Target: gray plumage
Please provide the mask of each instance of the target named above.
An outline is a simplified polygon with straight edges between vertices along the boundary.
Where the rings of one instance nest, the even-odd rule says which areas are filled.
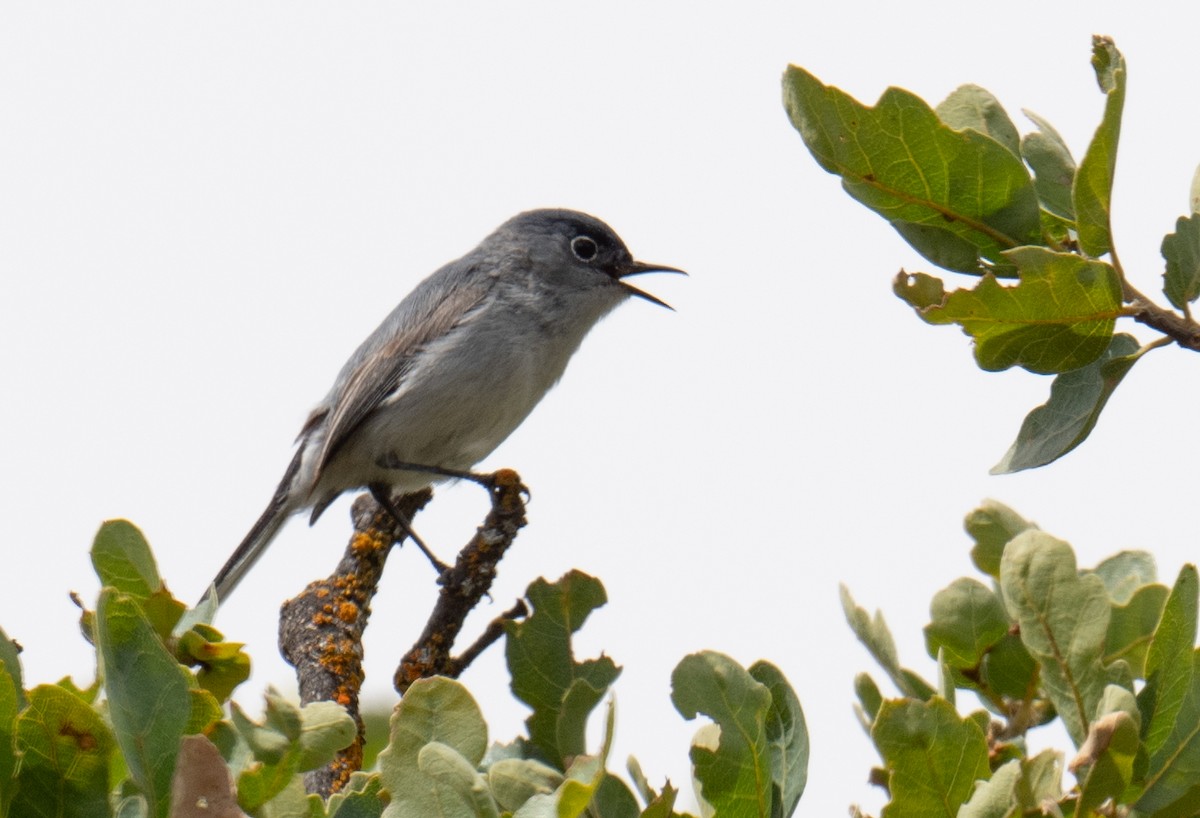
[[[463,257],[438,269],[407,295],[345,363],[329,393],[312,412],[299,435],[295,454],[270,504],[214,580],[218,601],[228,596],[262,554],[291,514],[311,508],[311,523],[344,491],[381,483],[394,490],[415,491],[439,479],[425,472],[399,471],[380,464],[384,460],[467,471],[505,441],[559,379],[590,328],[631,294],[667,307],[664,302],[627,284],[622,278],[643,272],[680,270],[636,262],[619,237],[606,224],[588,214],[567,210],[534,210],[514,216]]]

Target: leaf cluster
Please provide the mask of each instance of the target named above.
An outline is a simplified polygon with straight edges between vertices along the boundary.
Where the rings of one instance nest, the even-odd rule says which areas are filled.
[[[268,689],[264,715],[256,722],[229,695],[249,674],[249,659],[237,643],[227,642],[209,623],[211,606],[189,609],[168,592],[141,531],[123,520],[102,526],[90,552],[102,586],[95,610],[83,610],[81,629],[97,650],[97,680],[84,690],[68,679],[26,690],[16,644],[0,631],[0,818],[95,816],[182,818],[195,815],[325,818],[371,818],[405,816],[688,818],[675,810],[676,788],[651,786],[634,759],[628,763],[631,785],[607,769],[616,713],[610,699],[599,751],[586,747],[587,722],[621,673],[610,657],[576,660],[570,638],[606,599],[599,580],[575,571],[554,582],[538,580],[527,590],[532,615],[508,625],[506,648],[513,694],[530,707],[527,736],[492,746],[478,704],[459,682],[437,677],[416,681],[396,707],[387,726],[388,741],[371,772],[354,772],[347,786],[327,800],[306,792],[303,774],[327,764],[357,736],[357,724],[338,703],[318,702],[299,707]],[[788,816],[794,811],[807,781],[808,737],[798,698],[779,670],[762,661],[746,669],[720,653],[687,656],[672,674],[673,702],[688,720],[702,713],[713,720],[691,749],[697,792],[708,815]]]
[[[1112,815],[1131,808],[1145,816],[1191,815],[1200,812],[1200,677],[1196,644],[1198,588],[1196,567],[1184,566],[1171,589],[1156,581],[1153,558],[1143,551],[1123,551],[1092,569],[1078,569],[1073,548],[998,503],[988,503],[967,516],[966,527],[974,542],[972,558],[984,579],[960,578],[933,596],[925,638],[929,655],[937,661],[937,679],[930,683],[901,665],[892,637],[880,613],[870,615],[842,588],[847,621],[901,694],[887,699],[871,676],[861,673],[855,681],[858,716],[884,760],[874,779],[890,793],[884,818],[906,815],[1016,816],[1053,807],[1065,816]],[[1078,752],[1067,765],[1077,783],[1063,789],[1064,754],[1050,749],[1030,756],[1025,740],[1029,731],[1053,722],[1062,724]],[[972,693],[983,708],[961,716],[955,706],[959,691]]]
[[[1119,261],[1111,226],[1112,193],[1126,89],[1126,61],[1109,38],[1095,37],[1091,60],[1105,101],[1101,121],[1081,160],[1076,162],[1061,135],[1043,117],[1026,112],[1036,129],[1023,135],[993,94],[975,85],[962,85],[935,108],[909,91],[891,87],[870,107],[794,65],[787,69],[783,82],[785,109],[812,155],[824,170],[839,176],[847,193],[883,217],[927,261],[950,272],[977,278],[973,285],[949,290],[942,279],[923,272],[900,272],[892,288],[926,323],[958,325],[973,341],[977,365],[990,372],[1018,366],[1036,374],[1055,375],[1048,401],[1028,414],[1014,443],[992,472],[1005,473],[1045,465],[1066,454],[1087,438],[1116,387],[1144,353],[1170,342],[1200,352],[1200,325],[1192,321],[1189,305],[1200,296],[1200,214],[1184,215],[1162,242],[1164,294],[1177,313],[1155,304],[1132,285]],[[1121,318],[1136,320],[1162,334],[1145,346],[1115,327]]]

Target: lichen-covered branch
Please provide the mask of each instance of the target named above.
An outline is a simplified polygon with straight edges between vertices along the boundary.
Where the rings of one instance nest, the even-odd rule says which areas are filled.
[[[359,695],[364,677],[362,637],[370,615],[370,603],[376,591],[387,558],[394,544],[404,538],[404,530],[367,493],[355,499],[352,509],[354,533],[333,575],[310,584],[300,595],[282,604],[278,644],[284,657],[296,670],[301,702],[334,701],[346,707],[358,725],[358,736],[354,744],[341,751],[329,766],[306,774],[306,790],[327,796],[341,787],[353,772],[361,768],[365,728],[359,712]],[[396,507],[410,519],[431,499],[431,491],[427,489],[395,499]]]
[[[459,552],[455,565],[439,579],[441,589],[437,603],[419,639],[402,659],[394,677],[394,687],[402,694],[418,679],[436,675],[457,676],[480,651],[503,633],[503,619],[524,616],[525,608],[520,603],[493,622],[481,638],[459,657],[452,657],[451,651],[467,615],[488,592],[495,577],[497,564],[526,520],[523,494],[527,491],[516,472],[505,469],[492,474],[488,481],[493,507],[472,540]]]

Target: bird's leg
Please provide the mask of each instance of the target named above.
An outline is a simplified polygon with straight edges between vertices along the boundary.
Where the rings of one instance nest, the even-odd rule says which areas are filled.
[[[392,517],[405,534],[426,556],[440,576],[444,574],[449,570],[449,566],[439,560],[412,528],[411,522],[395,505],[392,501],[389,487],[381,483],[372,483],[367,487],[373,497]]]
[[[495,488],[494,474],[483,474],[467,471],[401,461],[392,454],[381,456],[376,462],[380,467],[397,470],[418,472],[432,474],[451,478],[468,480],[482,486],[490,491]]]

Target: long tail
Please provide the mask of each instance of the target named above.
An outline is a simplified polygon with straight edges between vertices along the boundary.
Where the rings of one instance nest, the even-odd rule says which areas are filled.
[[[268,506],[218,573],[202,598],[202,603],[215,591],[218,604],[224,602],[266,550],[290,515],[296,508],[292,494],[292,485],[299,468],[303,450],[300,446]]]

